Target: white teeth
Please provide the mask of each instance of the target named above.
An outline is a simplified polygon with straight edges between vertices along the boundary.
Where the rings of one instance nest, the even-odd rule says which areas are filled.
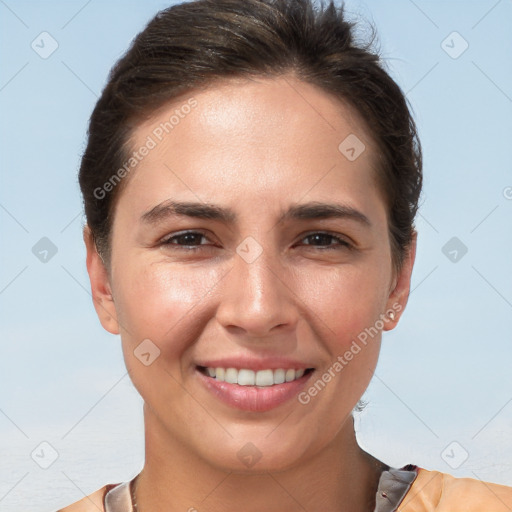
[[[277,384],[281,384],[285,382],[290,382],[300,378],[304,375],[305,369],[294,370],[296,369],[271,369],[261,370],[256,372],[250,369],[220,368],[221,367],[214,368],[208,367],[206,370],[207,375],[217,380],[244,386],[251,386],[268,387]]]
[[[267,370],[261,370],[256,373],[256,385],[259,386],[271,386],[274,384],[274,380],[273,371],[269,369]]]
[[[255,385],[255,372],[251,370],[247,369],[242,369],[238,371],[238,378],[237,383],[240,385]]]
[[[225,372],[225,376],[224,378],[226,382],[236,384],[238,379],[238,371],[234,368],[227,368]]]
[[[280,384],[285,382],[285,373],[286,373],[284,369],[276,369],[278,370],[274,370],[274,383],[276,384]]]

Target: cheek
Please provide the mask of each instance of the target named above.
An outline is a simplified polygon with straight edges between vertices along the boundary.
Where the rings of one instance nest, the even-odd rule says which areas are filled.
[[[123,340],[128,342],[130,346],[136,345],[146,338],[152,340],[164,354],[179,353],[183,351],[189,339],[195,335],[194,330],[200,330],[205,307],[208,303],[209,294],[223,276],[220,268],[202,269],[189,265],[174,266],[170,264],[137,262],[129,268],[120,271],[117,276],[119,285],[115,288],[119,295],[116,305],[119,320],[122,324]]]
[[[382,271],[380,265],[351,266],[345,265],[324,272],[303,272],[301,279],[301,294],[306,305],[306,310],[310,310],[313,318],[317,318],[316,323],[323,323],[330,342],[330,352],[345,350],[348,345],[363,332],[375,325],[380,316],[384,312],[387,298],[387,283],[388,275]]]
[[[315,410],[317,417],[328,418],[322,425],[322,430],[318,436],[333,435],[356,404],[368,386],[378,361],[381,337],[381,315],[385,309],[387,274],[381,272],[378,265],[368,266],[362,268],[345,266],[322,273],[310,274],[300,282],[304,287],[302,296],[308,300],[305,312],[307,323],[315,329],[315,337],[325,350],[326,356],[315,380],[298,397],[300,403]]]

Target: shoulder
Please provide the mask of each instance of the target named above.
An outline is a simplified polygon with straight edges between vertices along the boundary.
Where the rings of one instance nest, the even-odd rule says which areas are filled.
[[[109,484],[99,489],[91,494],[76,502],[70,505],[58,510],[57,512],[97,512],[99,511],[104,512],[104,499],[107,492],[120,484]]]
[[[416,477],[397,510],[401,512],[508,512],[512,509],[512,487],[486,482],[471,478],[457,478],[445,473],[418,468]]]

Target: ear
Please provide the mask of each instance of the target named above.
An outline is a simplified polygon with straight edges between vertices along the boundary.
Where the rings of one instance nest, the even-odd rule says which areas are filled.
[[[108,272],[97,250],[93,235],[88,225],[85,225],[83,232],[83,236],[87,251],[86,265],[90,281],[93,301],[94,306],[100,321],[105,330],[113,334],[119,334],[119,327],[117,319],[117,314],[111,288],[110,280]]]
[[[417,236],[417,232],[414,231],[408,251],[405,257],[400,271],[394,281],[394,286],[391,291],[387,301],[386,320],[383,330],[387,331],[393,329],[398,323],[400,317],[406,306],[410,292],[411,277],[416,254]],[[389,313],[394,312],[394,319],[390,318]]]

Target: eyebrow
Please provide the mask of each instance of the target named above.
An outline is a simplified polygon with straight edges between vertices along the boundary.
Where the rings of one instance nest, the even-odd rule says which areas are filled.
[[[237,218],[237,214],[231,209],[198,202],[181,202],[173,200],[166,200],[147,211],[142,215],[140,220],[145,224],[154,224],[176,216],[183,216],[218,221],[228,224],[233,224]],[[351,206],[335,203],[310,202],[305,204],[293,205],[282,213],[278,221],[320,219],[339,218],[352,220],[369,227],[371,223],[366,215]]]

